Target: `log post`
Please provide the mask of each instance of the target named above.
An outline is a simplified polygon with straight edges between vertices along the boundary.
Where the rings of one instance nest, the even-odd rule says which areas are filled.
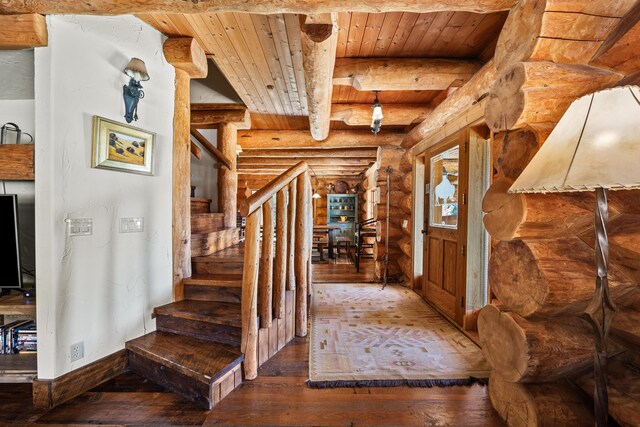
[[[190,78],[205,78],[208,70],[206,57],[204,51],[193,38],[168,38],[164,44],[163,49],[166,60],[175,67],[175,84],[173,150],[173,165],[172,216],[173,294],[174,300],[182,300],[184,296],[184,279],[191,276],[191,263],[190,186]]]
[[[218,148],[231,163],[232,168],[219,168],[218,192],[219,204],[219,208],[224,214],[224,226],[228,228],[236,227],[237,222],[236,218],[237,212],[237,163],[236,159],[237,139],[237,128],[235,124],[229,123],[221,123],[218,127]]]
[[[549,382],[556,381],[592,368],[594,341],[592,330],[578,318],[571,317],[532,321],[523,318],[514,313],[501,312],[498,308],[492,305],[486,305],[480,312],[478,320],[478,329],[481,347],[485,356],[496,374],[507,382]]]
[[[309,250],[308,245],[309,241],[308,234],[310,226],[309,221],[309,217],[310,189],[308,176],[309,172],[297,176],[296,226],[295,263],[294,263],[296,279],[296,307],[295,311],[296,325],[296,336],[303,337],[307,335],[307,294],[308,288],[307,275],[308,265],[307,254]]]
[[[273,291],[273,240],[274,234],[273,211],[273,199],[269,199],[262,207],[263,217],[262,246],[260,261],[260,269],[258,285],[259,289],[260,305],[260,323],[262,328],[267,328],[271,326],[273,313],[272,307]]]
[[[337,13],[328,13],[323,15],[301,17],[303,21],[301,39],[305,80],[305,85],[308,103],[308,110],[311,134],[315,140],[320,141],[324,140],[328,137],[330,124],[332,90],[333,86],[332,79],[337,47]],[[321,22],[323,27],[330,23],[331,30],[325,38],[318,38],[310,28],[316,27],[318,25],[305,25],[305,21]]]
[[[258,281],[260,256],[260,225],[262,213],[261,208],[247,216],[245,239],[244,270],[242,288],[241,313],[242,313],[242,334],[241,349],[245,357],[244,361],[245,379],[250,380],[257,378],[258,362],[258,351],[257,347],[258,335],[257,309],[258,291],[257,285]]]
[[[276,318],[283,319],[285,315],[285,295],[287,276],[287,253],[288,241],[287,237],[288,225],[287,206],[288,188],[284,188],[277,193],[276,200],[276,237],[275,260],[273,279],[274,301],[274,314]]]
[[[297,196],[297,180],[292,180],[289,184],[288,189],[287,226],[288,224],[287,239],[287,282],[287,290],[291,291],[296,289],[295,256],[296,258],[296,218],[297,208],[296,204]]]

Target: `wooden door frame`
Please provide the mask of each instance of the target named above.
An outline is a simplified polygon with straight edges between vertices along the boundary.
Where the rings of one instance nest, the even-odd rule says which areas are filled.
[[[412,286],[415,291],[421,287],[423,265],[424,241],[422,237],[422,226],[424,222],[424,196],[426,164],[424,157],[428,150],[442,142],[449,137],[464,128],[468,128],[472,135],[476,134],[485,139],[489,139],[490,133],[484,118],[486,98],[473,104],[467,109],[419,142],[411,149],[413,160],[413,186],[412,193],[413,197],[412,216],[412,231],[413,281]],[[464,324],[466,329],[466,324],[474,322],[465,315]]]

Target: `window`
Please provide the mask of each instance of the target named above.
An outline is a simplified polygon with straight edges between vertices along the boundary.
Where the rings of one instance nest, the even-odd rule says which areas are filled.
[[[455,146],[431,158],[430,165],[430,201],[430,226],[446,228],[457,229],[458,221],[458,181],[459,159],[459,146]]]

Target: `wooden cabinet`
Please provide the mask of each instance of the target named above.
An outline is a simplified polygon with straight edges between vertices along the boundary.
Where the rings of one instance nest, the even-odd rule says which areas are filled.
[[[339,226],[341,230],[335,232],[334,237],[347,237],[355,242],[355,227],[358,209],[357,203],[358,199],[356,194],[327,194],[327,224]]]

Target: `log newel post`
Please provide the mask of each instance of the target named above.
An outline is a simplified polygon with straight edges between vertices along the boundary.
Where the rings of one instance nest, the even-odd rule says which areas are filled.
[[[190,129],[190,78],[205,78],[208,71],[206,57],[204,51],[193,38],[185,37],[171,38],[166,40],[163,47],[163,51],[166,59],[175,69],[175,98],[174,102],[173,163],[172,216],[172,262],[173,266],[172,280],[174,301],[183,299],[184,279],[191,276],[191,251],[190,200],[190,154],[191,150]]]
[[[252,213],[247,217],[246,224],[244,266],[241,307],[242,317],[242,335],[241,348],[245,358],[244,362],[245,378],[249,380],[257,378],[258,362],[258,320],[257,304],[258,294],[258,283],[260,256],[260,225],[262,214],[261,208]]]
[[[607,342],[610,329],[614,318],[617,313],[617,309],[610,295],[608,283],[607,269],[609,248],[606,226],[608,221],[608,206],[606,189],[597,187],[596,192],[595,225],[596,239],[595,241],[597,278],[594,295],[583,315],[591,325],[595,335],[594,369],[595,375],[595,386],[594,401],[596,425],[600,427],[608,426],[608,418],[607,365]]]
[[[311,197],[308,172],[299,175],[297,179],[296,248],[294,263],[296,282],[296,305],[295,309],[296,329],[296,336],[303,337],[307,335],[307,304],[308,282],[308,257],[311,240],[308,231],[310,227],[309,218],[310,220],[309,212]]]

